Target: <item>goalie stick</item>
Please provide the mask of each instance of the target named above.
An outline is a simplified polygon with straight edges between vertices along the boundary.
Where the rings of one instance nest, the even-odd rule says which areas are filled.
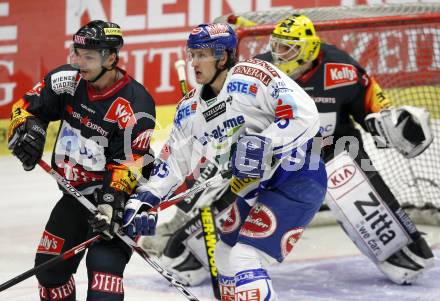
[[[198,301],[198,299],[191,293],[178,281],[167,271],[163,268],[161,266],[156,258],[152,257],[140,247],[139,247],[135,241],[126,235],[119,231],[116,234],[122,241],[133,249],[137,253],[152,267],[158,272],[166,279],[179,291],[189,300],[194,301]],[[76,188],[71,185],[69,181],[62,176],[55,170],[48,165],[44,160],[40,160],[38,164],[57,181],[57,183],[61,186],[71,195],[75,198],[89,211],[94,214],[97,212],[96,206],[92,203],[79,192]],[[155,206],[157,211],[161,206]]]
[[[214,296],[218,299],[221,297],[220,292],[217,275],[217,269],[215,265],[214,254],[214,249],[218,239],[216,230],[215,221],[212,210],[212,206],[205,206],[199,209],[198,215],[202,226],[206,252],[208,260],[209,270]],[[174,65],[177,72],[181,90],[183,96],[185,96],[188,92],[185,69],[186,64],[184,60],[180,60],[176,61]],[[218,176],[217,174],[215,177],[211,178],[212,179]]]
[[[50,267],[58,263],[66,260],[74,256],[83,251],[93,244],[96,241],[100,239],[100,234],[93,237],[70,249],[31,269],[1,284],[0,285],[0,292],[9,288],[27,279],[42,270]]]

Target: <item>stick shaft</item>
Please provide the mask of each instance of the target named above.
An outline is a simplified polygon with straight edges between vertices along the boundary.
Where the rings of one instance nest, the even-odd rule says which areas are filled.
[[[166,279],[189,300],[194,301],[198,301],[198,299],[193,295],[179,282],[167,271],[161,267],[157,259],[151,256],[141,248],[137,244],[135,241],[126,235],[119,231],[115,234],[125,243],[129,246],[137,253],[152,267],[158,272]],[[38,164],[57,181],[57,183],[61,186],[71,195],[75,198],[86,208],[92,213],[95,214],[97,211],[97,207],[86,198],[62,176],[45,162],[41,159]]]

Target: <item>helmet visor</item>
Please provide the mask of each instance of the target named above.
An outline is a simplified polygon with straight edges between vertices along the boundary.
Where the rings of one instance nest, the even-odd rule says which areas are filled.
[[[298,60],[304,45],[304,41],[298,40],[300,41],[289,41],[271,36],[270,41],[271,52],[273,57],[275,61],[280,62],[290,62],[288,61]]]
[[[194,62],[194,63],[205,62],[212,62],[217,60],[216,56],[215,58],[213,51],[214,52],[212,48],[196,48],[198,49],[192,48],[188,48],[187,46],[186,51],[187,63],[190,64]]]
[[[101,67],[103,63],[104,59],[104,53],[100,50],[87,49],[83,49],[75,48],[72,44],[70,48],[69,62],[72,67],[78,69],[96,69]]]

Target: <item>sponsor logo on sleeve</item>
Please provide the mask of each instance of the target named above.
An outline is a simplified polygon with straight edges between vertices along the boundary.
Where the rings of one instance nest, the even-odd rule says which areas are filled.
[[[251,66],[242,65],[238,65],[234,67],[233,74],[241,74],[246,76],[253,77],[257,79],[262,82],[265,86],[268,86],[272,78],[271,75],[268,74],[262,70],[258,68],[251,67]]]
[[[293,93],[293,90],[287,87],[285,82],[281,81],[278,81],[272,85],[271,86],[272,90],[271,95],[274,99],[277,99],[281,96],[279,95]]]
[[[40,241],[37,251],[37,253],[40,253],[54,255],[58,255],[60,254],[65,241],[64,239],[59,237],[52,234],[46,230],[45,230]]]
[[[203,115],[205,119],[207,122],[225,113],[226,111],[226,103],[227,102],[223,101],[218,104],[214,106],[203,112]]]
[[[349,64],[335,63],[326,63],[324,69],[325,67],[324,76],[324,90],[327,90],[344,86],[353,85],[358,81],[358,77],[357,72],[355,66]]]
[[[42,81],[36,84],[33,88],[26,92],[26,95],[31,96],[40,96],[41,92],[45,85],[44,78]]]
[[[117,122],[120,128],[124,129],[137,123],[134,113],[130,105],[129,101],[119,96],[112,104],[104,116],[104,120],[114,123]]]
[[[227,92],[230,93],[238,93],[246,95],[249,95],[255,98],[258,91],[258,88],[256,84],[257,83],[252,83],[245,81],[232,81],[228,83],[227,88]]]
[[[132,142],[132,149],[141,151],[145,151],[148,150],[150,144],[150,140],[153,131],[150,129],[146,129],[148,130],[143,131],[137,135],[136,139]]]
[[[181,121],[192,115],[196,112],[197,108],[197,102],[193,102],[191,103],[186,105],[179,108],[178,109],[175,118],[174,122],[179,125]]]
[[[78,72],[76,71],[61,71],[56,73],[52,74],[51,79],[51,83],[52,89],[56,94],[67,93],[73,96],[74,95],[77,84],[77,78]]]

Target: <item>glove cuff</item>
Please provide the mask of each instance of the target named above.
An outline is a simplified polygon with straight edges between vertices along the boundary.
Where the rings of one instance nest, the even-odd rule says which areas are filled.
[[[149,191],[145,191],[147,192],[137,193],[133,194],[130,198],[131,199],[136,199],[142,202],[143,205],[146,205],[152,208],[160,203],[161,199],[150,192]]]

